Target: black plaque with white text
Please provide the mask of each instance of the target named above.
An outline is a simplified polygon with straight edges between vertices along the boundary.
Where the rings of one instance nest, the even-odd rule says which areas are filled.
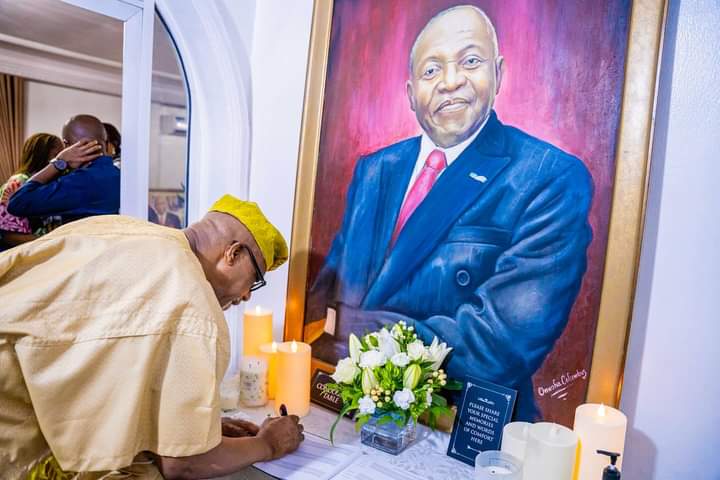
[[[466,382],[451,436],[447,454],[471,466],[475,466],[475,458],[480,452],[488,450],[499,450],[503,428],[511,419],[517,394],[514,390],[471,377],[466,377]]]

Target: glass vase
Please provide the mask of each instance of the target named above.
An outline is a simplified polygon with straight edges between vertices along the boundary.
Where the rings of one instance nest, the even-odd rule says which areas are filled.
[[[412,418],[403,426],[399,426],[395,420],[404,418],[397,414],[385,413],[381,415],[373,415],[365,425],[361,428],[361,442],[364,444],[388,453],[395,455],[400,453],[414,441],[416,434],[416,426],[415,422]],[[381,423],[379,418],[390,416],[393,420],[384,419]]]

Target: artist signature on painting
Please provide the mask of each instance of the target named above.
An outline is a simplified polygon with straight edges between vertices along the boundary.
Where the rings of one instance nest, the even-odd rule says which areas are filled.
[[[545,386],[537,386],[537,394],[542,397],[548,394],[553,398],[559,400],[565,400],[568,395],[568,389],[575,381],[587,379],[588,373],[586,369],[578,370],[574,373],[567,372],[558,379],[553,378],[552,384]]]

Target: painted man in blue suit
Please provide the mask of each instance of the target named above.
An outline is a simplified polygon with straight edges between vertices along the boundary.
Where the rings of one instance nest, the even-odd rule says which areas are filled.
[[[591,176],[581,160],[498,120],[492,108],[504,73],[503,57],[499,55],[494,27],[483,11],[467,5],[448,9],[433,17],[417,38],[411,52],[407,91],[411,106],[424,133],[375,152],[358,160],[348,194],[344,219],[323,266],[308,295],[306,323],[325,318],[329,307],[335,314],[334,331],[322,335],[312,344],[315,356],[332,362],[347,355],[347,337],[401,319],[413,325],[426,343],[436,336],[454,348],[447,365],[449,376],[460,378],[471,375],[519,390],[516,419],[534,420],[539,417],[531,379],[565,328],[586,268],[586,250],[593,236],[587,219],[593,191]]]

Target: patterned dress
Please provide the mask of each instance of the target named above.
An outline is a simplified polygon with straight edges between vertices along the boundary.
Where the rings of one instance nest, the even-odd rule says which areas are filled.
[[[27,182],[29,176],[22,173],[11,176],[5,184],[0,187],[0,230],[10,232],[29,234],[33,232],[28,218],[14,216],[7,211],[8,202],[13,194],[22,187],[23,184]]]
[[[31,178],[26,174],[20,173],[11,176],[5,184],[0,187],[0,231],[12,232],[26,234],[34,234],[40,236],[48,233],[62,224],[62,218],[58,216],[53,216],[31,219],[23,217],[16,217],[8,212],[7,208],[10,198]]]

